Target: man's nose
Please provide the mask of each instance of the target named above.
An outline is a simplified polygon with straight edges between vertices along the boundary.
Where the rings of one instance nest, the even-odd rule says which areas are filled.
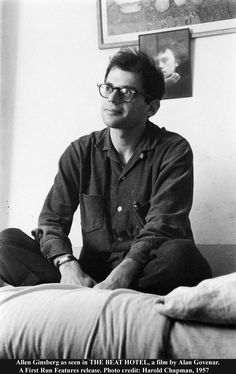
[[[119,90],[115,88],[111,94],[109,95],[108,100],[108,101],[113,102],[119,102],[121,101],[120,98]]]

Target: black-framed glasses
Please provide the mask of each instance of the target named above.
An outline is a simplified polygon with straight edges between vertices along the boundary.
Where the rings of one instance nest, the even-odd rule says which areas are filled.
[[[112,85],[104,83],[105,84],[97,84],[98,88],[99,88],[99,92],[102,97],[107,98],[112,94],[114,90],[118,90],[119,94],[120,100],[124,102],[131,102],[136,95],[141,95],[145,97],[148,97],[134,89],[123,87],[113,87]]]

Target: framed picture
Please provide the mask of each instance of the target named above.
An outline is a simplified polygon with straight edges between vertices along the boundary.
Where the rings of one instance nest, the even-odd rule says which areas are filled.
[[[191,33],[191,37],[197,37],[225,33],[236,32],[236,0],[97,0],[98,32],[99,49],[112,48],[138,44],[138,38],[139,34],[147,33],[169,29],[170,31],[180,27],[184,28],[189,27]]]
[[[163,99],[171,99],[192,96],[191,62],[190,53],[190,34],[189,29],[179,29],[179,30],[155,33],[149,34],[139,35],[139,49],[152,57],[164,75],[166,90]]]

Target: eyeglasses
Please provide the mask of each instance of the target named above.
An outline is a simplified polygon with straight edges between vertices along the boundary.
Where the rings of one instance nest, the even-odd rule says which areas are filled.
[[[98,88],[99,88],[99,92],[102,97],[107,98],[112,94],[114,90],[118,90],[119,94],[120,100],[124,102],[131,102],[135,96],[136,95],[141,95],[145,97],[147,97],[147,96],[133,89],[128,88],[124,87],[113,87],[112,85],[103,83],[105,84],[97,84]]]

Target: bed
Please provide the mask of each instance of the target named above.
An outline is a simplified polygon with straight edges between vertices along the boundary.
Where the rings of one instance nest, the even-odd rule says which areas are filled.
[[[155,359],[168,358],[198,358],[205,359],[236,358],[236,272],[228,275],[206,280],[195,287],[179,287],[163,298],[152,294],[147,294],[125,289],[120,289],[112,291],[87,288],[79,288],[72,285],[46,284],[30,287],[16,287],[8,286],[0,288],[0,359],[33,359],[42,358],[46,359],[117,358]]]

